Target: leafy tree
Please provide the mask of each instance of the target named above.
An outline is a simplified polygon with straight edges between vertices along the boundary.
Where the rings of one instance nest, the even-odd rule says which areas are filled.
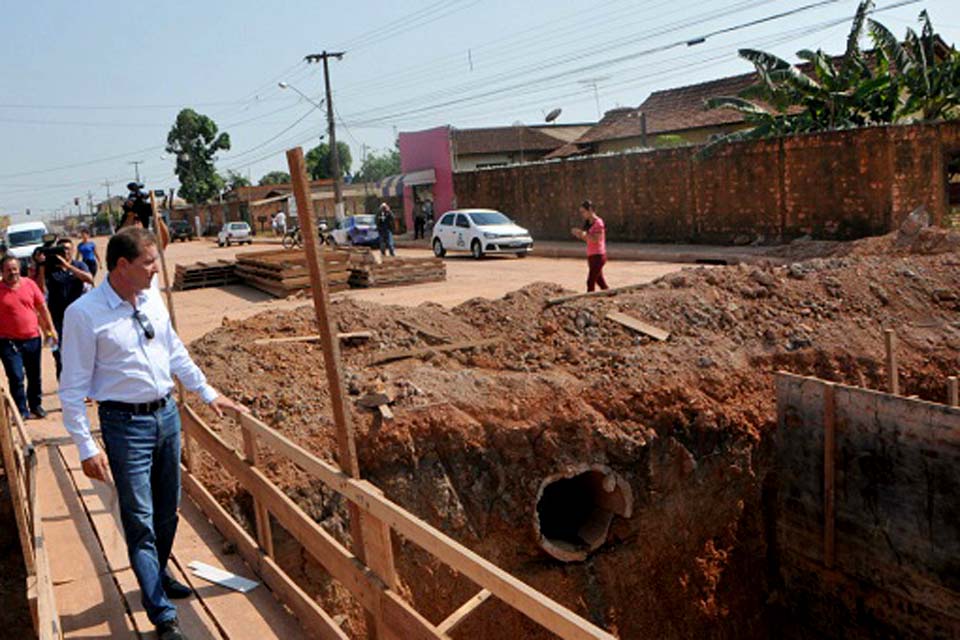
[[[227,174],[226,183],[227,189],[231,191],[235,190],[240,187],[244,187],[251,186],[250,180],[245,176],[233,170],[229,170]]]
[[[325,179],[333,177],[333,173],[330,167],[331,157],[329,143],[323,142],[308,152],[305,157],[307,168],[313,180]],[[349,146],[343,142],[338,142],[337,145],[341,173],[341,177],[349,173],[352,162]]]
[[[283,184],[289,184],[291,181],[291,177],[289,173],[282,171],[271,171],[263,176],[259,181],[259,186]]]
[[[389,176],[399,174],[401,170],[400,152],[396,149],[392,149],[382,154],[372,153],[367,156],[361,167],[357,178],[365,182],[374,182]]]
[[[739,111],[752,127],[726,136],[718,142],[891,123],[919,119],[925,120],[960,116],[960,55],[953,49],[940,61],[934,54],[936,36],[926,12],[921,13],[922,35],[908,29],[903,45],[882,24],[866,18],[873,8],[873,0],[866,0],[860,3],[848,37],[845,55],[838,60],[821,51],[800,50],[796,55],[806,62],[805,69],[800,69],[769,53],[750,49],[740,49],[740,56],[753,64],[759,81],[736,96],[714,98],[707,101],[707,108],[727,108]],[[876,48],[869,61],[859,46],[866,26]]]
[[[218,127],[212,119],[191,109],[180,110],[175,123],[168,134],[166,151],[176,155],[176,174],[179,178],[181,186],[178,193],[191,204],[205,203],[219,193],[224,188],[224,179],[217,174],[214,165],[217,151],[230,149],[230,138],[226,132],[218,133]]]

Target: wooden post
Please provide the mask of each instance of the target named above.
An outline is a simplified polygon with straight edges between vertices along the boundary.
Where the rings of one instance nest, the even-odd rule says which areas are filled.
[[[948,388],[948,405],[952,407],[956,407],[960,406],[960,385],[958,385],[958,376],[952,376],[948,378],[947,386]]]
[[[161,264],[162,280],[167,306],[173,329],[177,331],[177,322],[171,286],[165,258],[165,249],[163,236],[161,232],[162,221],[159,215],[154,191],[150,189],[150,202],[155,233],[157,240],[157,246]],[[183,459],[188,472],[195,473],[195,455],[196,451],[191,438],[184,432],[183,437]],[[185,390],[179,377],[176,381],[177,394],[181,403],[185,402]]]
[[[344,472],[355,479],[360,477],[353,424],[346,402],[347,394],[343,379],[339,344],[334,323],[329,313],[329,285],[318,235],[302,149],[298,147],[286,152],[309,271],[315,312],[324,359],[324,364],[335,422],[339,465]],[[392,588],[396,582],[390,529],[379,520],[361,512],[353,502],[349,505],[350,527],[354,554],[369,567]],[[386,628],[380,611],[367,613],[367,626],[370,637],[384,640],[395,636]]]
[[[823,457],[824,491],[823,514],[824,518],[823,557],[824,565],[828,568],[833,568],[835,556],[835,455],[836,443],[835,420],[835,388],[833,384],[827,382],[824,386],[824,396],[823,419],[824,431],[823,440],[824,444]]]
[[[886,329],[885,334],[886,362],[888,381],[888,392],[894,395],[899,395],[900,391],[896,348],[897,344],[895,331],[892,329]]]
[[[268,556],[274,557],[274,551],[270,515],[268,511],[256,496],[253,497],[257,539],[260,546]],[[255,434],[243,424],[240,419],[245,458],[252,466],[256,466],[258,462],[257,442]]]

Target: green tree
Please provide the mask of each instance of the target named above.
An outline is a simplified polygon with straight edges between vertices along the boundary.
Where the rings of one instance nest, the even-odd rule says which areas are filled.
[[[759,82],[736,95],[707,100],[707,108],[727,108],[739,111],[752,127],[726,136],[718,142],[920,120],[927,120],[960,116],[960,57],[955,49],[942,56],[935,55],[936,34],[925,11],[919,16],[923,31],[919,36],[909,28],[902,45],[884,25],[866,18],[874,6],[873,0],[866,0],[860,3],[847,39],[847,47],[843,58],[834,58],[821,51],[800,50],[796,55],[806,62],[802,70],[767,52],[748,49],[739,50],[740,56],[754,65]],[[859,44],[866,26],[875,47],[868,60]]]
[[[334,177],[330,165],[331,158],[329,143],[323,142],[308,152],[305,157],[305,161],[312,180],[326,179]],[[338,142],[337,146],[339,157],[341,176],[349,174],[352,161],[350,150],[348,145],[343,142]]]
[[[381,154],[373,153],[367,156],[360,169],[357,178],[365,182],[374,182],[382,179],[388,176],[399,174],[401,171],[400,155],[398,149],[392,149]]]
[[[283,184],[289,184],[291,181],[291,177],[289,173],[282,171],[271,171],[263,176],[259,181],[259,186]]]
[[[250,180],[245,176],[233,170],[228,170],[226,181],[227,190],[233,191],[240,187],[246,187],[251,186]]]
[[[175,172],[180,181],[179,195],[192,204],[204,203],[218,194],[224,188],[224,179],[217,174],[215,167],[216,153],[221,150],[230,150],[230,137],[226,132],[218,133],[218,127],[212,119],[191,109],[180,110],[175,123],[168,134],[166,151],[176,155],[176,167]]]

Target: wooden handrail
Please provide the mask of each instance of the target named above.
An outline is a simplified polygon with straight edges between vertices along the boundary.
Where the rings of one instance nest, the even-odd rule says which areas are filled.
[[[282,455],[352,502],[365,514],[369,514],[520,612],[566,640],[592,639],[613,640],[614,637],[480,556],[388,499],[371,483],[349,477],[334,465],[317,457],[249,414],[231,411],[244,432],[249,432],[256,441]],[[270,495],[277,490],[257,469],[252,467],[210,430],[189,407],[185,407],[184,414],[199,443],[239,480],[296,538],[300,532],[305,536],[301,541],[338,580],[355,578],[354,569],[327,566],[339,563],[342,559],[331,560],[326,554],[348,556],[352,563],[361,563],[312,521],[298,524],[290,507]],[[366,608],[375,605],[371,585],[364,581],[344,582]],[[440,629],[433,627],[427,637],[440,637]],[[322,543],[308,539],[315,535],[330,539]],[[392,590],[379,587],[373,591],[382,590],[396,596]],[[296,512],[306,518],[306,514],[297,507]]]
[[[40,640],[53,640],[62,638],[62,631],[56,606],[47,552],[43,534],[42,520],[37,505],[37,458],[35,448],[14,402],[6,388],[0,388],[0,454],[6,473],[27,575],[26,585],[28,598],[37,635]],[[15,443],[15,435],[21,442]]]

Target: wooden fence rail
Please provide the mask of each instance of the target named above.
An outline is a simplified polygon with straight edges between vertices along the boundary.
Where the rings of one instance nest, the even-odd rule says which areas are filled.
[[[37,636],[41,640],[51,640],[62,638],[62,631],[55,602],[48,555],[44,541],[42,522],[37,506],[37,460],[34,445],[26,430],[18,410],[7,389],[3,387],[0,391],[0,452],[10,494],[27,575],[26,586],[28,599]]]
[[[334,465],[319,458],[248,414],[234,413],[242,429],[245,451],[241,454],[206,426],[190,407],[184,406],[181,411],[185,432],[224,469],[230,472],[253,497],[256,507],[258,542],[241,529],[245,544],[237,544],[242,554],[261,555],[273,571],[277,571],[265,544],[270,518],[274,518],[336,579],[350,591],[367,612],[375,617],[388,638],[416,639],[447,638],[446,631],[460,623],[490,595],[501,600],[565,640],[610,640],[614,637],[483,558],[383,496],[382,492],[369,482],[350,477]],[[396,592],[395,585],[387,584],[373,567],[367,566],[315,522],[257,468],[255,452],[261,444],[279,453],[347,499],[359,510],[365,525],[384,526],[387,533],[381,543],[389,545],[391,530],[416,544],[454,570],[468,577],[480,587],[480,592],[438,627],[430,623]],[[207,494],[197,501],[222,532],[240,528],[209,495],[196,479],[188,474],[185,488],[197,499],[197,494]],[[331,622],[319,636],[334,638],[340,630]],[[315,612],[312,619],[330,619],[326,613]],[[279,593],[302,598],[285,588]],[[295,611],[308,605],[302,602],[296,606],[288,603]]]

